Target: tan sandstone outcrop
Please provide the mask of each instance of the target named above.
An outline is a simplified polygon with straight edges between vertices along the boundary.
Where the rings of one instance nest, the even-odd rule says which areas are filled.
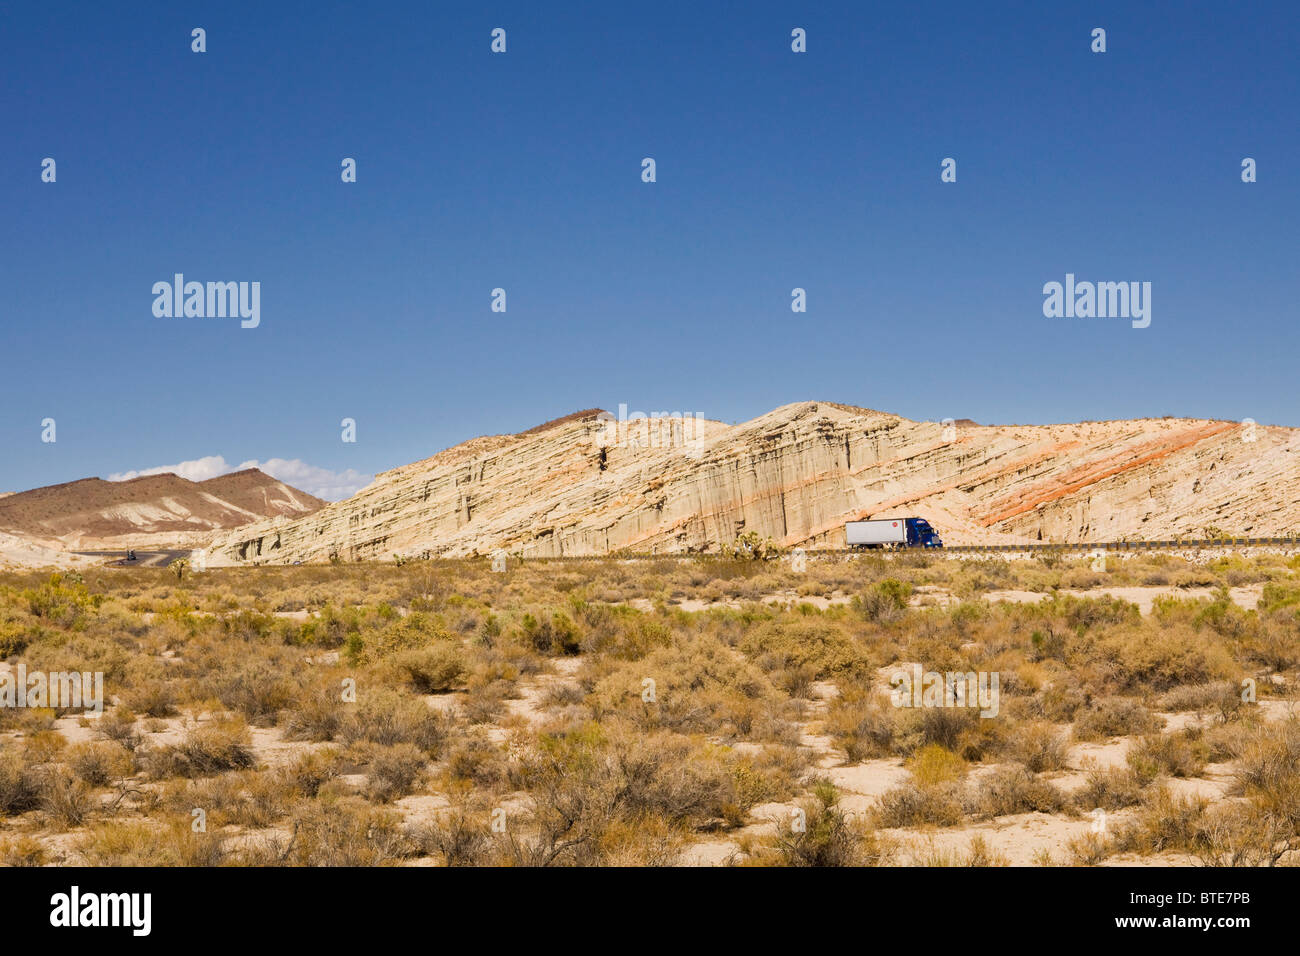
[[[209,563],[235,563],[371,559],[405,555],[461,556],[503,550],[528,556],[707,551],[752,530],[785,546],[841,546],[844,521],[873,516],[921,515],[932,521],[947,543],[1077,542],[1198,535],[1209,525],[1234,534],[1281,535],[1300,527],[1297,430],[1204,420],[1162,419],[1040,426],[943,425],[830,403],[803,402],[734,426],[687,419],[683,433],[610,423],[589,412],[517,435],[475,439],[426,460],[382,473],[365,490],[303,518],[261,520],[211,540]]]

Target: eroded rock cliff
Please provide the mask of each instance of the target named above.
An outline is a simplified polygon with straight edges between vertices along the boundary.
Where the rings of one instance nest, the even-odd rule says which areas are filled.
[[[941,425],[832,403],[794,403],[737,426],[689,419],[673,428],[603,420],[591,411],[516,435],[475,439],[426,460],[385,472],[359,494],[302,518],[263,520],[217,536],[208,548],[211,563],[384,559],[397,554],[459,556],[502,549],[527,556],[603,554],[613,551],[657,552],[710,551],[750,530],[789,546],[840,546],[846,519],[917,514],[929,518],[948,543],[1115,540],[1201,534],[1207,526],[1238,534],[1285,534],[1300,526],[1296,473],[1298,430],[1202,420],[1166,419],[1040,426]]]

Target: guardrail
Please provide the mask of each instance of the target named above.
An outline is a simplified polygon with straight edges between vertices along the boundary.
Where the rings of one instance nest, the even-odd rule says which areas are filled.
[[[1300,548],[1300,535],[1275,537],[1230,537],[1210,539],[1187,538],[1158,540],[1079,543],[1049,543],[969,545],[946,546],[940,549],[911,548],[899,549],[806,548],[804,553],[809,557],[918,553],[941,555],[948,553],[964,554],[981,553],[1055,553],[1109,551],[1161,551],[1190,549],[1276,546]],[[639,553],[613,553],[601,555],[583,555],[537,556],[509,554],[513,560],[536,561],[605,561],[609,560],[646,561],[719,559],[722,555],[706,552]]]

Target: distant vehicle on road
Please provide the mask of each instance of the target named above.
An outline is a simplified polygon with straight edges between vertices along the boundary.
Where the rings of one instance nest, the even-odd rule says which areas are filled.
[[[917,517],[877,519],[863,521],[847,522],[845,526],[846,545],[850,548],[910,548],[914,547],[935,548],[943,547],[942,541],[926,519]]]

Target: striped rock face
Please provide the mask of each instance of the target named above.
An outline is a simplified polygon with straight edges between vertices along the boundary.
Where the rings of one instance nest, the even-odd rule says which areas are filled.
[[[842,547],[844,521],[915,514],[929,519],[947,544],[1105,541],[1200,536],[1208,526],[1233,535],[1287,535],[1300,527],[1297,430],[1216,421],[1164,419],[1038,426],[982,426],[964,422],[918,422],[866,409],[805,401],[734,426],[691,417],[657,422],[620,422],[612,416],[585,412],[517,435],[477,438],[425,460],[386,472],[354,496],[303,517],[260,520],[209,540],[210,563],[313,561],[488,554],[498,549],[534,557],[637,552],[713,551],[752,531],[788,547]]]

